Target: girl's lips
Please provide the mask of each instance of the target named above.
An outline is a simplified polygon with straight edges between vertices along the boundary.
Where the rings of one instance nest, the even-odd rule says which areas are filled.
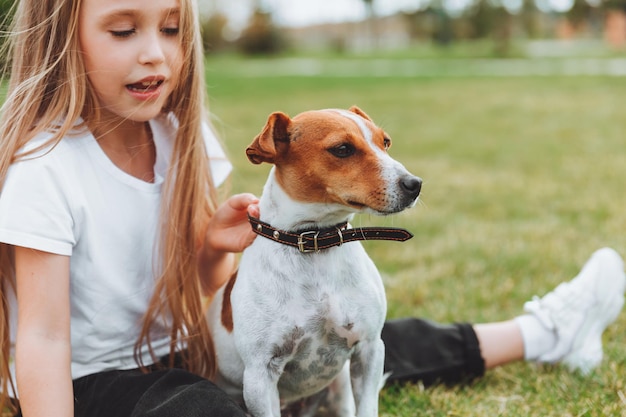
[[[142,81],[135,83],[126,85],[127,89],[134,98],[141,100],[145,100],[156,99],[160,95],[161,91],[161,85],[163,84],[163,80],[153,80],[149,81]]]

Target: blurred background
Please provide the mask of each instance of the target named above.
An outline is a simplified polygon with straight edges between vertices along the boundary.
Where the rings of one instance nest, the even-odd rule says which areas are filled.
[[[602,55],[622,50],[626,42],[626,1],[622,0],[320,0],[316,1],[290,0],[198,0],[203,18],[205,44],[208,50],[215,52],[235,50],[250,54],[285,52],[289,50],[331,50],[337,52],[361,52],[373,50],[396,50],[427,43],[444,48],[455,43],[480,40],[491,42],[490,48],[482,53],[497,56],[545,56],[569,54]]]

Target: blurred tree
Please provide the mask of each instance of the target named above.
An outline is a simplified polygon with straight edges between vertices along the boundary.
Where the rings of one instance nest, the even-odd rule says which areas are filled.
[[[424,10],[419,10],[412,12],[407,12],[403,13],[404,18],[408,24],[409,36],[411,40],[417,40],[432,39],[435,26],[435,17],[429,8]]]
[[[503,57],[509,56],[511,51],[511,43],[513,32],[513,17],[504,6],[496,6],[494,8],[496,15],[496,24],[494,28],[493,38],[495,46],[494,51],[496,56]]]
[[[520,12],[520,16],[522,29],[528,38],[533,39],[539,38],[543,36],[541,32],[540,17],[541,19],[540,13],[535,4],[534,0],[523,0],[522,8]]]
[[[205,19],[201,22],[202,40],[205,53],[210,51],[214,52],[224,49],[228,44],[224,37],[224,32],[228,22],[228,18],[222,13],[218,12],[211,14],[209,18]]]
[[[439,45],[445,46],[451,43],[455,37],[453,19],[450,15],[443,0],[431,0],[427,10],[433,18],[433,25],[432,40]]]
[[[609,9],[617,10],[626,11],[626,0],[606,0],[602,1],[600,0],[600,3],[604,8]]]
[[[604,20],[599,15],[603,13],[601,8],[592,6],[587,0],[576,0],[570,10],[566,12],[566,16],[573,28],[575,32],[579,33],[592,31],[597,25],[597,21]],[[610,6],[613,1],[606,1],[603,6]],[[622,9],[624,5],[622,2]]]
[[[470,22],[472,29],[472,37],[478,39],[483,39],[489,37],[493,33],[497,18],[495,8],[489,4],[489,2],[485,0],[477,0],[467,12],[468,20]]]
[[[472,28],[472,34],[477,39],[493,38],[494,44],[494,54],[497,56],[508,56],[510,53],[510,47],[513,28],[514,18],[503,5],[501,0],[477,0],[468,11],[467,15]]]
[[[257,9],[253,14],[248,25],[244,30],[237,43],[240,50],[247,54],[275,54],[283,51],[286,47],[286,43],[279,30],[272,24],[271,14]]]
[[[375,0],[362,0],[365,7],[366,13],[366,23],[367,33],[366,33],[368,45],[366,45],[370,48],[376,46],[377,34],[376,22],[373,4]]]
[[[433,34],[433,39],[437,44],[445,46],[450,44],[454,39],[453,19],[449,15],[443,7],[439,7],[432,10],[435,17],[435,26]]]

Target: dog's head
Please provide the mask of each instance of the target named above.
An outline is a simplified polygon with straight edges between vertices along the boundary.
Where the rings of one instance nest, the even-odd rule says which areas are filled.
[[[380,128],[359,107],[353,106],[349,111],[332,109],[304,112],[292,118],[281,112],[271,114],[263,130],[246,150],[249,160],[256,165],[265,162],[275,165],[276,179],[285,192],[296,201],[315,203],[333,203],[348,207],[355,212],[370,211],[376,214],[389,214],[398,212],[415,204],[421,189],[421,179],[409,173],[404,166],[389,156],[387,151],[391,145],[390,137]]]

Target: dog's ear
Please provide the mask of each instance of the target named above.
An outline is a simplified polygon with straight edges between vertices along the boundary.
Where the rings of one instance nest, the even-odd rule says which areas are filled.
[[[254,164],[260,164],[263,162],[274,163],[278,151],[277,147],[288,143],[290,139],[288,130],[291,123],[289,116],[281,112],[275,112],[270,115],[266,124],[262,131],[246,149],[246,154],[249,160]]]
[[[357,106],[353,106],[349,108],[349,112],[350,111],[358,115],[371,122],[372,120],[365,112],[358,107]]]

